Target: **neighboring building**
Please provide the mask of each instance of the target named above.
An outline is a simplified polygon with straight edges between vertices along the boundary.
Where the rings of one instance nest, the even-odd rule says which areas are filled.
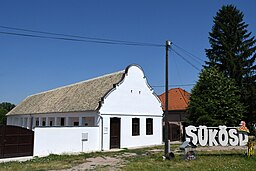
[[[189,93],[184,90],[180,88],[173,88],[168,91],[168,114],[167,118],[169,123],[169,139],[172,141],[179,141],[182,139],[183,133],[183,129],[182,122],[186,120],[185,119],[187,115],[186,110],[188,106],[190,95],[190,93]],[[159,97],[162,103],[163,110],[165,111],[165,93],[164,93],[159,96]]]
[[[35,136],[34,155],[46,155],[52,153],[75,152],[88,151],[107,150],[113,148],[124,148],[145,146],[162,144],[162,113],[161,102],[147,82],[147,80],[141,67],[137,65],[130,65],[124,70],[85,81],[36,94],[29,96],[7,114],[7,124],[23,127],[35,130]],[[81,146],[81,141],[87,144]]]

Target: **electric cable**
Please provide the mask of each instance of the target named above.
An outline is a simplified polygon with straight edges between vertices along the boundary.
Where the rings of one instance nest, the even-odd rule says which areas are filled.
[[[0,25],[0,28],[8,29],[10,30],[23,31],[32,33],[36,33],[49,35],[58,36],[63,36],[65,37],[60,37],[44,36],[32,34],[28,34],[13,32],[0,32],[2,34],[6,34],[20,36],[33,37],[42,38],[57,39],[62,40],[81,41],[95,43],[115,44],[122,45],[141,46],[164,47],[165,45],[151,43],[145,42],[141,42],[129,41],[112,39],[98,38],[94,37],[80,36],[68,34],[57,33],[49,32],[34,30],[13,27],[5,26]],[[66,37],[72,37],[70,38],[64,38]]]
[[[174,53],[180,57],[182,58],[180,59],[182,59],[190,65],[195,69],[199,71],[201,70],[193,64],[188,60],[176,51],[171,47],[171,49]]]
[[[174,46],[180,49],[191,56],[192,57],[197,60],[202,62],[206,62],[205,61],[191,53],[183,48],[179,46],[178,45],[173,43]]]
[[[196,84],[174,84],[172,85],[168,85],[168,87],[179,87],[192,86]],[[150,86],[153,87],[165,87],[165,85],[152,85],[154,86]]]

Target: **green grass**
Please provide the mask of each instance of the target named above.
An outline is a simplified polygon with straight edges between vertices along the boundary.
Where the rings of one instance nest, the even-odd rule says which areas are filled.
[[[229,152],[223,151],[217,152],[199,152],[197,155],[197,159],[189,161],[183,160],[183,157],[179,155],[178,157],[177,154],[173,160],[162,160],[162,154],[158,153],[147,156],[138,157],[131,159],[129,163],[122,170],[151,170],[155,171],[159,170],[176,170],[174,171],[185,170],[198,171],[213,170],[211,171],[218,170],[220,171],[225,170],[244,170],[242,171],[249,170],[255,170],[256,166],[256,158],[247,158],[243,153],[243,151],[233,151]]]
[[[23,162],[16,162],[0,163],[0,170],[9,171],[39,171],[55,169],[66,169],[79,164],[86,162],[86,158],[101,156],[106,157],[106,156],[123,158],[125,162],[122,170],[128,171],[133,170],[150,170],[154,171],[175,170],[190,170],[194,171],[207,170],[217,171],[228,170],[244,170],[242,171],[251,170],[255,170],[256,166],[256,157],[249,158],[244,155],[244,150],[236,151],[238,150],[226,151],[203,151],[197,152],[196,160],[188,161],[183,160],[183,155],[175,155],[175,158],[171,160],[162,160],[163,152],[163,146],[158,146],[156,147],[145,148],[137,149],[125,149],[121,151],[117,152],[105,152],[87,153],[76,155],[51,155],[47,157],[39,158],[35,158],[29,161]],[[98,170],[112,170],[107,166],[100,166],[95,169]],[[126,154],[128,153],[138,154],[137,155],[128,157],[121,154]],[[179,146],[171,145],[173,149]],[[150,151],[154,149],[157,149],[161,151]]]
[[[1,163],[0,166],[0,170],[9,171],[32,171],[30,170],[40,171],[54,169],[60,169],[69,168],[73,166],[77,165],[86,161],[81,155],[71,155],[73,156],[67,155],[49,155],[48,157],[36,158],[33,159],[29,161],[21,162],[13,162]]]

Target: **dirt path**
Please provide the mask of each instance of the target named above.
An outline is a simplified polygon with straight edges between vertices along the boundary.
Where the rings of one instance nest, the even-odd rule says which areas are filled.
[[[59,171],[80,171],[89,170],[93,170],[97,168],[104,168],[104,170],[115,171],[119,171],[124,166],[127,161],[123,158],[128,157],[136,156],[138,154],[132,153],[122,153],[124,154],[116,155],[113,157],[105,156],[107,157],[102,157],[87,158],[85,163],[83,163],[68,169],[58,170]],[[53,169],[52,171],[54,171]]]
[[[90,158],[86,159],[87,162],[81,164],[73,167],[69,169],[60,170],[63,171],[80,171],[96,169],[96,167],[100,166],[101,167],[106,167],[106,170],[108,166],[109,167],[113,168],[113,166],[117,166],[121,164],[123,160],[119,158],[107,157],[98,157],[94,158]]]

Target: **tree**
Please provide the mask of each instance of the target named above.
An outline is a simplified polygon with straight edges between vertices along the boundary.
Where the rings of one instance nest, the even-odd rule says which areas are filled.
[[[240,100],[247,106],[244,118],[248,121],[256,119],[256,106],[255,102],[256,92],[256,84],[255,82],[256,76],[255,72],[256,68],[255,63],[256,53],[256,46],[254,45],[256,42],[255,38],[251,36],[251,32],[247,31],[248,24],[243,21],[244,16],[242,12],[238,10],[235,6],[231,5],[225,5],[219,10],[214,18],[214,24],[212,30],[209,34],[209,41],[212,48],[206,49],[206,54],[209,59],[209,62],[206,62],[207,67],[218,66],[219,70],[223,72],[227,76],[233,79],[237,85],[240,91]]]
[[[1,103],[0,104],[0,124],[5,124],[6,122],[6,114],[15,107],[15,105],[7,102],[3,102]]]
[[[0,108],[0,125],[3,124],[7,123],[6,122],[6,114],[9,112],[5,109]]]
[[[198,81],[192,90],[191,94],[190,101],[188,108],[188,112],[190,115],[188,119],[190,123],[196,126],[200,125],[213,126],[225,125],[230,126],[237,126],[241,120],[243,112],[245,111],[243,104],[239,100],[239,96],[236,96],[239,92],[233,80],[227,77],[215,67],[211,67],[202,70],[199,77]]]

